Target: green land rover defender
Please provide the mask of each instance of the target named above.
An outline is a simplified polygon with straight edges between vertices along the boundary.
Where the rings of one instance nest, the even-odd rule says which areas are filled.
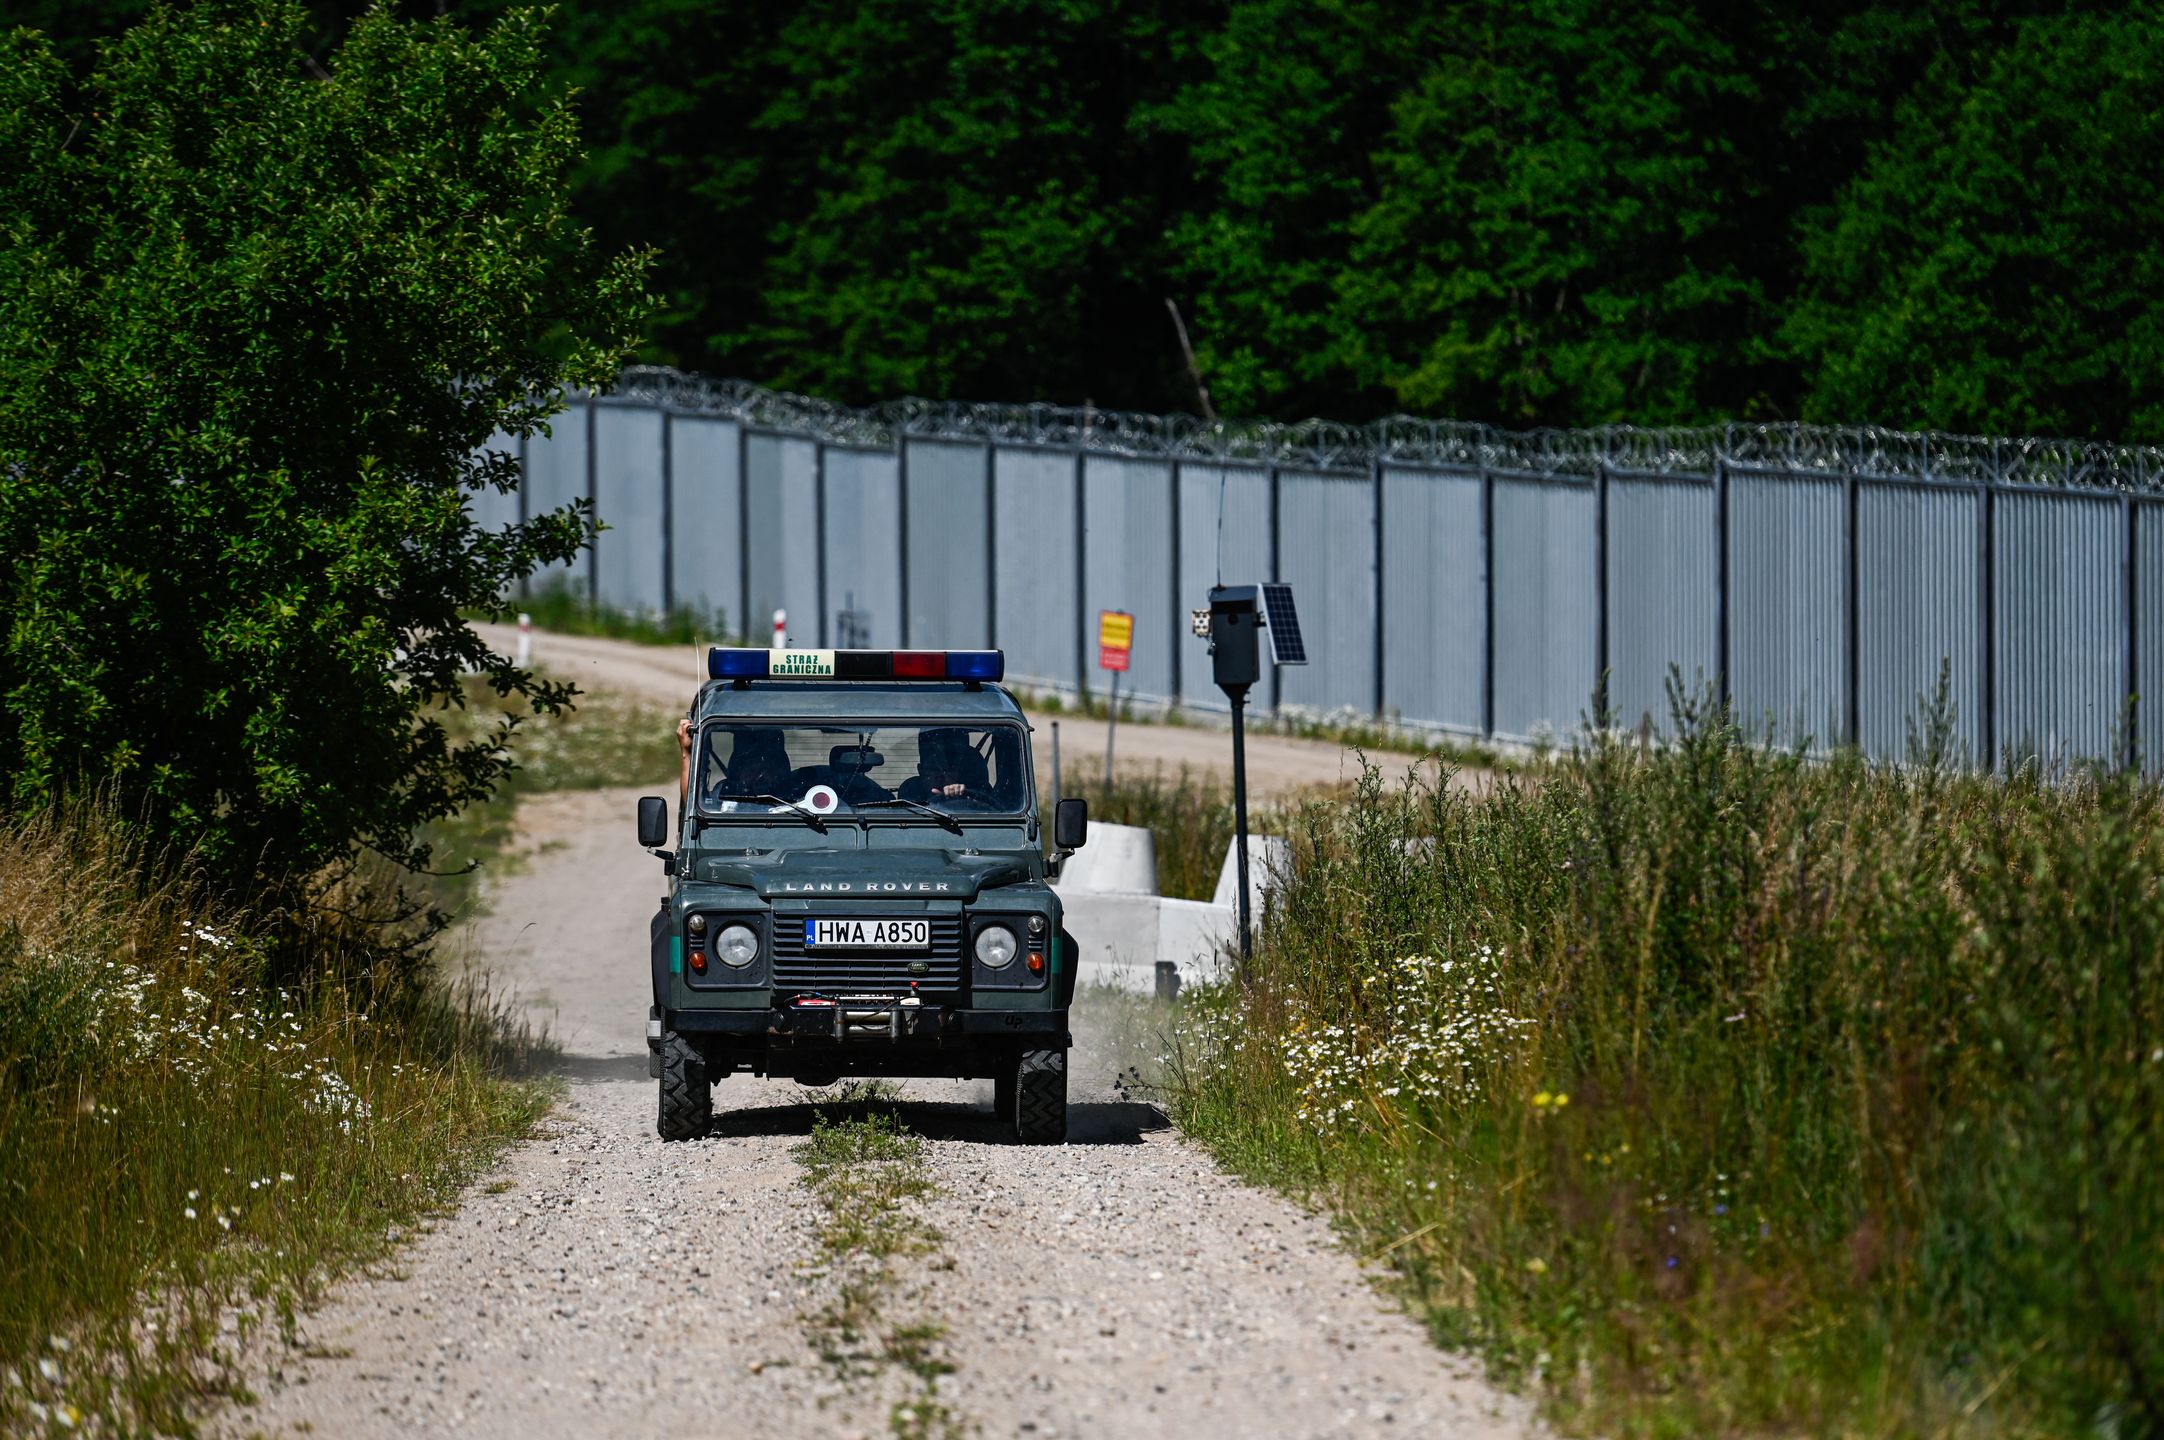
[[[1066,1137],[1066,1067],[1076,951],[1049,880],[1086,835],[1083,801],[1057,806],[1051,857],[1042,846],[1027,719],[1004,687],[1001,652],[715,649],[692,710],[689,778],[672,853],[665,799],[639,801],[639,842],[660,856],[672,887],[652,925],[649,1067],[659,1082],[658,1132],[665,1141],[702,1137],[710,1127],[712,1082],[740,1070],[825,1086],[844,1076],[991,1078],[998,1112],[1024,1143],[1058,1143]]]

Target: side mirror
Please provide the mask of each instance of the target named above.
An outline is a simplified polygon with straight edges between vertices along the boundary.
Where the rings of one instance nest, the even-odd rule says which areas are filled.
[[[1054,820],[1054,848],[1060,851],[1072,851],[1080,848],[1086,843],[1087,827],[1087,802],[1079,797],[1060,800],[1056,808]]]
[[[668,838],[668,807],[665,799],[657,796],[644,796],[637,801],[638,843],[645,848],[652,849],[664,845]]]

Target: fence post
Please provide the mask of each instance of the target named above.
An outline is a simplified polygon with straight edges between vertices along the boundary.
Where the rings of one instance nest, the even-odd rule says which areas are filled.
[[[1604,458],[1596,463],[1595,482],[1595,551],[1596,671],[1594,693],[1596,697],[1596,723],[1612,728],[1610,685],[1611,653],[1611,622],[1609,592],[1610,546],[1609,506],[1609,468]]]
[[[1170,461],[1169,472],[1170,494],[1170,532],[1168,573],[1170,578],[1169,673],[1170,703],[1177,707],[1182,695],[1182,644],[1186,631],[1181,601],[1182,573],[1182,536],[1183,516],[1181,486],[1181,461],[1176,457]]]
[[[2134,770],[2139,762],[2138,587],[2138,512],[2130,493],[2121,491],[2120,503],[2123,532],[2122,572],[2123,630],[2123,673],[2125,678],[2123,710],[2122,767],[2128,770]]]
[[[519,480],[515,495],[518,521],[522,534],[528,518],[529,508],[528,480],[529,470],[529,435],[521,434],[518,439]],[[518,592],[522,600],[530,595],[530,575],[521,575],[518,582]]]
[[[1996,772],[1998,756],[1996,736],[1995,534],[1996,465],[1979,492],[1980,515],[1978,568],[1979,632],[1979,742],[1982,749],[1981,765],[1985,774]]]
[[[674,579],[673,448],[673,415],[666,407],[660,412],[661,430],[661,448],[660,497],[662,553],[661,560],[662,597],[664,615],[671,614],[676,610]]]
[[[590,393],[587,398],[585,418],[585,488],[591,511],[590,522],[598,526],[600,518],[598,499],[597,419],[598,401]],[[590,604],[597,605],[601,602],[598,583],[598,557],[599,543],[597,531],[589,541],[587,548],[587,574]]]
[[[1086,426],[1084,441],[1076,447],[1074,458],[1074,551],[1076,620],[1075,625],[1075,673],[1078,701],[1086,696],[1089,672],[1089,621],[1087,613],[1087,569]]]
[[[1279,466],[1273,462],[1268,466],[1269,506],[1269,577],[1272,582],[1283,584],[1281,536],[1281,474]],[[1282,668],[1272,663],[1269,667],[1271,712],[1274,717],[1282,708]]]
[[[1370,457],[1371,526],[1373,711],[1379,719],[1386,714],[1385,569],[1384,530],[1384,482],[1381,456],[1377,454]]]
[[[986,530],[984,561],[986,591],[986,643],[989,648],[998,648],[998,566],[1000,555],[997,532],[996,446],[989,439],[986,444],[984,473]]]
[[[826,445],[824,441],[814,439],[814,478],[817,620],[815,631],[817,645],[823,649],[829,645],[829,617],[828,506],[826,475]]]
[[[899,550],[898,589],[900,606],[899,629],[900,645],[905,648],[911,644],[911,590],[909,538],[910,494],[906,421],[897,420],[896,430],[897,462],[897,533]]]
[[[1716,673],[1719,701],[1725,716],[1731,718],[1734,708],[1731,668],[1731,578],[1729,533],[1730,519],[1730,475],[1726,457],[1716,458],[1714,479],[1715,575],[1715,611]]]
[[[749,423],[740,419],[738,423],[738,475],[739,567],[739,634],[748,642],[752,637],[750,561],[751,541],[749,530],[750,509],[748,464],[750,431]]]
[[[1845,743],[1851,748],[1860,748],[1860,696],[1859,595],[1858,478],[1852,467],[1844,473],[1843,578],[1844,612],[1844,697],[1843,724]]]
[[[1481,697],[1481,723],[1483,738],[1493,741],[1496,729],[1495,680],[1496,593],[1494,567],[1494,501],[1495,475],[1491,468],[1483,466],[1480,471],[1481,486],[1480,509],[1481,574],[1483,619]]]

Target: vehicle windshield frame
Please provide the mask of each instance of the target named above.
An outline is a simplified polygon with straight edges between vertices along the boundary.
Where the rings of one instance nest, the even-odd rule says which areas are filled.
[[[1005,728],[1017,731],[1023,761],[1023,807],[1015,810],[939,810],[946,820],[963,825],[1028,825],[1037,819],[1038,799],[1035,787],[1034,758],[1029,745],[1030,727],[1021,719],[1007,716],[887,715],[876,718],[790,715],[714,715],[701,719],[695,735],[691,795],[692,812],[704,824],[802,823],[802,814],[786,805],[753,812],[719,810],[710,805],[697,778],[712,729],[756,724],[781,729],[795,727],[825,729],[845,728],[874,731],[884,728],[948,728],[982,730]],[[868,809],[846,804],[817,818],[828,823],[852,821],[862,825],[878,822],[945,828],[942,821],[902,804]]]

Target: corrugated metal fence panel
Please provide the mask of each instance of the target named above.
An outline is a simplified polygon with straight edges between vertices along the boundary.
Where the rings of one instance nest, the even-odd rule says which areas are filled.
[[[909,440],[907,467],[907,586],[909,621],[903,643],[922,648],[963,648],[987,646],[989,638],[990,577],[987,573],[988,500],[985,447]]]
[[[2137,557],[2137,735],[2141,764],[2150,773],[2164,772],[2164,503],[2136,501]]]
[[[1309,659],[1308,665],[1278,669],[1280,703],[1321,711],[1348,709],[1364,714],[1374,713],[1374,574],[1373,487],[1366,473],[1345,475],[1283,470],[1279,476],[1279,579],[1292,585]]]
[[[1732,695],[1739,723],[1786,746],[1808,736],[1816,749],[1829,748],[1842,740],[1845,691],[1844,543],[1845,507],[1842,481],[1813,476],[1733,471],[1729,483]]]
[[[1478,474],[1385,469],[1383,480],[1383,613],[1385,710],[1404,720],[1477,733],[1482,725],[1482,672],[1485,641],[1481,529],[1481,481]]]
[[[622,610],[657,612],[664,606],[663,564],[666,544],[662,465],[662,416],[657,410],[600,405],[595,416],[595,498],[598,519],[607,527],[596,539],[593,559],[600,603]]]
[[[1130,670],[1121,677],[1120,690],[1140,698],[1171,699],[1172,665],[1168,644],[1173,568],[1170,463],[1091,456],[1084,470],[1086,531],[1083,628],[1091,691],[1101,694],[1110,686],[1110,673],[1096,669],[1098,615],[1101,610],[1125,610],[1135,615],[1135,631]]]
[[[528,440],[524,484],[526,515],[536,518],[587,495],[587,413],[583,403],[551,418],[548,433],[537,433]],[[588,559],[583,553],[567,564],[546,565],[529,577],[529,588],[540,589],[553,584],[568,584],[576,593],[586,593]]]
[[[1591,483],[1526,478],[1500,472],[1493,480],[1494,656],[1494,723],[1499,736],[1524,740],[1569,737],[1577,732],[1581,716],[1589,711],[1596,680],[1597,639],[1595,526],[1596,498]]]
[[[1000,450],[995,457],[995,564],[997,645],[1005,652],[1008,675],[1020,681],[1076,685],[1078,611],[1075,536],[1077,465],[1074,455],[1039,450]]]
[[[1184,612],[1207,606],[1209,590],[1217,583],[1240,584],[1260,583],[1270,578],[1270,496],[1268,471],[1259,467],[1183,462],[1179,468],[1180,525],[1177,592]],[[1213,684],[1206,642],[1191,636],[1182,641],[1181,702],[1192,708],[1221,711],[1230,709],[1225,695]],[[1266,689],[1253,697],[1267,703]]]
[[[1662,733],[1672,727],[1666,683],[1673,666],[1685,686],[1695,691],[1718,683],[1716,495],[1711,477],[1613,474],[1608,481],[1608,576],[1610,703],[1619,725],[1633,729],[1648,721]]]
[[[899,460],[892,452],[829,448],[825,457],[827,572],[827,644],[842,645],[839,617],[844,610],[854,610],[868,629],[863,648],[892,648],[900,645],[901,583]]]
[[[786,611],[790,644],[806,648],[817,644],[819,607],[816,493],[816,449],[811,440],[754,433],[746,444],[747,526],[746,560],[750,578],[749,611],[745,626],[754,644],[771,638],[773,611]]]
[[[1982,756],[1979,558],[1982,499],[1973,491],[1862,481],[1857,495],[1858,683],[1858,742],[1872,759],[1904,760],[1911,725],[1919,724],[1937,688],[1942,662],[1946,667],[1957,743],[1970,758]]]
[[[1997,729],[2001,750],[2053,760],[2110,756],[2125,692],[2122,619],[2122,525],[2118,498],[2001,490],[1994,502]]]
[[[670,421],[672,556],[673,591],[677,605],[725,618],[732,638],[744,632],[741,604],[743,547],[741,529],[738,423],[677,415]]]

